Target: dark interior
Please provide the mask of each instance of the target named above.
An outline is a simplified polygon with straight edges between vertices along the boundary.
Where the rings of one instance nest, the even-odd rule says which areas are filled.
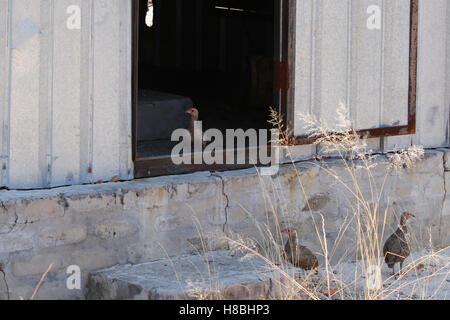
[[[169,155],[174,144],[170,142],[171,132],[177,128],[188,128],[189,116],[184,112],[192,106],[198,108],[204,131],[209,128],[226,129],[256,129],[269,128],[269,107],[274,105],[273,81],[274,41],[274,0],[153,0],[154,10],[154,25],[150,29],[145,23],[147,8],[147,0],[142,0],[140,4],[138,81],[139,85],[137,122],[138,132],[137,157],[144,158]]]

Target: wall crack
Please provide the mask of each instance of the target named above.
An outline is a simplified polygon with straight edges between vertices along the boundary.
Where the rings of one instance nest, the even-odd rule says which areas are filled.
[[[223,227],[223,233],[227,234],[226,233],[226,228],[228,224],[228,216],[230,205],[230,200],[228,195],[226,194],[225,189],[225,181],[223,177],[217,174],[212,173],[211,176],[218,178],[221,182],[222,186],[222,194],[225,200],[224,212],[225,214],[225,221]]]
[[[443,182],[444,195],[443,199],[441,212],[440,216],[439,227],[439,239],[443,240],[443,233],[442,235],[443,230],[442,229],[444,222],[444,215],[445,205],[447,197],[447,191],[448,193],[446,182],[446,172],[449,172],[445,170],[446,166],[446,160],[444,155],[443,159],[444,163]]]
[[[0,265],[0,275],[4,278],[0,280],[4,280],[3,281],[5,285],[7,300],[10,300],[10,293],[9,288],[6,277],[6,273],[5,273],[3,264],[1,262]],[[2,294],[1,291],[0,294]]]

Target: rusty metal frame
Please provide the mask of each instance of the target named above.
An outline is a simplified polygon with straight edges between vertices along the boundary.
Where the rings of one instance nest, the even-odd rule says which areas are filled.
[[[408,124],[403,126],[385,127],[370,129],[363,129],[356,132],[360,135],[369,138],[374,138],[415,134],[416,132],[416,116],[417,94],[417,65],[418,43],[418,10],[419,0],[410,0],[410,41],[409,64],[409,86],[408,109]],[[295,79],[295,43],[296,39],[295,32],[295,6],[296,0],[288,0],[289,4],[289,31],[289,39],[287,47],[284,50],[284,56],[288,59],[290,84],[289,88],[282,93],[285,102],[281,104],[281,110],[291,143],[298,145],[314,144],[314,140],[305,136],[294,136],[293,131],[293,118],[295,114],[294,105]]]
[[[137,159],[137,115],[138,93],[138,87],[139,83],[138,79],[139,53],[139,24],[140,0],[133,0],[133,8],[132,19],[133,23],[132,30],[132,49],[133,47],[132,56],[132,120],[132,159],[136,167]]]
[[[294,118],[295,110],[294,100],[295,94],[295,69],[296,57],[295,53],[296,45],[296,0],[280,0],[282,3],[282,15],[283,22],[281,20],[282,36],[286,38],[281,40],[280,64],[281,74],[279,78],[284,82],[279,85],[278,91],[279,99],[278,108],[281,115],[282,115],[284,126],[290,136],[293,137]]]
[[[274,95],[275,99],[274,106],[278,108],[283,116],[284,122],[292,142],[298,145],[312,144],[313,140],[305,136],[293,136],[293,126],[295,113],[294,106],[295,83],[296,9],[296,0],[275,0],[280,4],[275,14],[275,25],[280,27],[280,38],[275,35],[275,70],[279,79]],[[137,117],[139,46],[139,0],[133,0],[133,100],[132,119],[133,125],[132,154],[135,168],[134,172],[136,178],[203,171],[216,171],[251,167],[247,165],[211,165],[187,165],[175,166],[170,157],[140,159],[137,153]],[[418,6],[419,0],[411,0],[410,35],[410,53],[408,123],[406,126],[389,127],[361,130],[357,131],[360,135],[371,138],[414,134],[416,130],[416,100],[417,66],[418,15]]]

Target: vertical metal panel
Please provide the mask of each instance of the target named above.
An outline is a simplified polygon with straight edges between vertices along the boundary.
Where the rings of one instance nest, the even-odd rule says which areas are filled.
[[[354,129],[367,129],[381,127],[403,126],[408,124],[408,103],[410,32],[410,0],[391,1],[387,0],[348,0],[346,13],[343,2],[320,0],[322,1],[301,1],[297,7],[297,33],[295,114],[310,112],[329,124],[333,121],[339,100],[346,103],[350,109]],[[447,34],[450,23],[446,18],[449,4],[446,0],[435,0],[431,1],[419,1],[419,35],[417,123],[417,133],[413,136],[391,137],[382,138],[384,150],[390,150],[396,146],[407,146],[414,142],[428,147],[444,145],[449,134],[449,96],[446,83],[449,72],[448,67]],[[367,26],[367,21],[370,15],[367,10],[373,4],[382,9],[381,29],[370,30]],[[294,132],[299,136],[304,134],[304,125],[296,117]],[[347,95],[343,92],[347,87]]]
[[[295,135],[302,135],[305,133],[303,129],[305,124],[300,120],[299,113],[312,113],[313,109],[314,101],[316,65],[315,61],[316,29],[316,19],[315,19],[317,7],[315,0],[305,0],[297,3],[296,39],[295,80],[295,101],[294,132]]]
[[[381,126],[392,126],[407,125],[408,111],[408,104],[407,106],[409,84],[408,80],[409,74],[409,59],[404,57],[409,57],[410,31],[410,0],[398,0],[394,1],[385,1],[385,10],[384,25],[384,31],[383,66],[383,85]],[[400,122],[393,122],[399,119],[405,120]]]
[[[447,44],[446,53],[447,59],[446,63],[447,79],[446,86],[447,90],[446,92],[447,110],[448,114],[446,118],[447,123],[446,142],[447,145],[450,145],[450,5],[447,1],[447,20],[446,18],[447,24]]]
[[[340,103],[346,104],[350,110],[354,130],[377,128],[381,126],[406,125],[408,121],[409,40],[410,0],[400,0],[396,2],[384,0],[354,0],[343,1],[322,0],[318,1],[302,1],[303,5],[298,8],[297,42],[301,43],[297,46],[296,103],[296,113],[312,112],[332,129],[336,118],[336,110]],[[373,30],[366,27],[369,17],[368,8],[375,5],[382,11],[381,28]],[[297,120],[295,126],[295,135],[305,134],[303,124]]]
[[[417,144],[428,146],[437,146],[445,144],[446,123],[448,111],[448,102],[445,97],[446,93],[445,85],[446,81],[446,59],[448,52],[446,52],[446,33],[448,20],[446,18],[448,0],[435,0],[431,1],[419,1],[419,40],[418,63],[418,89],[417,132],[414,141]]]
[[[298,105],[304,106],[305,111],[311,112],[310,106],[312,106],[311,96],[310,93],[312,88],[311,77],[312,73],[313,61],[312,48],[314,43],[313,38],[313,21],[312,21],[314,6],[313,0],[305,0],[297,3],[297,10],[304,13],[297,18],[296,27],[296,38],[301,41],[296,41],[296,53],[295,76],[296,80],[295,85],[295,100]],[[295,117],[296,121],[294,125],[296,129],[302,126],[296,115]],[[300,132],[296,132],[296,134],[300,134]]]
[[[39,112],[40,104],[39,100],[41,75],[40,61],[41,37],[49,36],[41,32],[41,2],[34,0],[13,1],[12,12],[12,65],[10,104],[10,186],[19,188],[27,186],[42,186],[39,153],[40,116]]]
[[[76,156],[80,153],[80,87],[81,83],[80,74],[81,63],[80,56],[81,30],[68,28],[66,23],[70,13],[67,13],[67,9],[71,6],[81,6],[81,0],[53,0],[54,10],[53,49],[53,62],[52,66],[54,70],[52,86],[52,124],[51,145],[52,157],[50,186],[74,184],[80,182],[80,157]],[[81,26],[82,29],[87,26]]]
[[[52,131],[53,119],[53,108],[54,70],[55,70],[54,63],[54,0],[40,0],[40,31],[41,35],[39,53],[39,109],[39,117],[38,121],[39,125],[39,172],[40,178],[39,182],[42,186],[51,187],[52,171],[52,158],[53,136]]]
[[[131,57],[132,35],[131,31],[132,15],[131,9],[132,5],[131,1],[115,0],[111,1],[105,0],[98,1],[91,1],[92,6],[91,13],[92,24],[90,32],[92,39],[90,48],[92,52],[92,86],[90,90],[92,97],[92,109],[91,128],[92,132],[91,149],[92,154],[91,181],[106,180],[118,176],[122,179],[132,178],[131,143],[131,68],[132,64]]]
[[[407,108],[403,105],[408,93],[408,83],[404,80],[405,76],[408,72],[408,60],[401,58],[405,56],[407,48],[409,44],[409,19],[400,13],[411,11],[410,8],[409,0],[401,0],[397,1],[389,1],[386,3],[389,11],[393,13],[392,15],[387,15],[385,25],[388,30],[388,38],[387,43],[391,43],[395,41],[402,45],[390,46],[386,46],[385,51],[384,88],[385,95],[384,99],[382,125],[396,125],[392,120],[390,114],[395,115],[392,119],[401,119],[405,117],[407,113]],[[404,148],[412,145],[412,136],[408,135],[404,136],[398,136],[381,138],[383,142],[383,151],[390,151],[399,147]]]
[[[347,90],[347,54],[347,32],[349,20],[347,15],[348,11],[347,1],[324,0],[316,1],[316,36],[317,36],[315,49],[316,61],[315,93],[314,94],[316,98],[313,105],[313,109],[316,116],[326,123],[329,128],[335,128],[335,123],[336,113],[329,111],[334,111],[339,104],[346,102]]]
[[[119,37],[120,56],[119,87],[119,116],[118,120],[120,145],[119,143],[119,177],[124,180],[133,178],[132,146],[132,114],[131,110],[132,82],[132,43],[131,39],[132,29],[131,19],[132,15],[132,1],[119,1],[120,23]]]
[[[313,81],[315,73],[315,56],[311,53],[314,51],[315,39],[315,23],[314,19],[316,8],[316,2],[312,0],[297,1],[297,11],[304,13],[301,15],[297,15],[296,28],[296,49],[295,70],[295,95],[294,99],[297,106],[304,106],[304,112],[312,112],[314,83]],[[301,148],[299,157],[303,157],[314,154],[316,148],[309,145],[296,147],[297,150]],[[294,126],[295,134],[299,135],[303,133],[300,129],[305,125],[301,122],[297,113],[298,109],[296,107],[294,118]]]
[[[11,17],[10,12],[12,0],[0,0],[0,186],[6,186],[8,182],[9,137],[9,97],[10,63],[10,57],[9,32]]]
[[[450,83],[445,81],[448,77],[450,49],[449,51],[450,46],[446,46],[445,42],[448,38],[450,34],[450,13],[450,5],[447,1],[436,0],[432,1],[419,1],[419,35],[418,44],[417,115],[417,129],[415,135],[399,137],[387,137],[385,147],[386,152],[393,149],[407,147],[413,144],[422,145],[426,147],[432,147],[448,145],[450,141],[446,138],[448,131],[450,102],[449,91]]]
[[[93,143],[92,145],[93,129],[93,98],[94,82],[93,77],[94,65],[93,60],[94,34],[94,24],[92,23],[94,14],[93,0],[82,0],[81,12],[82,20],[80,54],[80,108],[79,106],[80,114],[80,183],[88,183],[93,181],[92,177]]]
[[[120,0],[111,1],[105,0],[96,0],[93,2],[94,10],[94,57],[93,64],[94,62],[93,121],[93,179],[98,180],[111,178],[118,174],[119,167],[119,120],[119,109],[120,105],[119,98],[120,82],[119,75],[120,55],[119,38],[120,34],[119,3]]]
[[[353,1],[352,16],[352,34],[351,41],[353,42],[352,49],[351,82],[352,80],[351,101],[352,110],[356,110],[356,118],[352,119],[354,121],[353,126],[356,129],[364,129],[380,127],[380,122],[379,115],[382,102],[382,51],[385,44],[382,30],[371,30],[367,28],[367,21],[369,17],[366,9],[375,4],[384,11],[383,0],[361,0],[359,1]],[[329,108],[335,108],[333,105]],[[407,59],[408,55],[403,58]]]

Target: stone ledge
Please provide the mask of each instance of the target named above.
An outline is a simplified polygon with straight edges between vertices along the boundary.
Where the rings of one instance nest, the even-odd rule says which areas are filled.
[[[24,202],[36,207],[43,200],[58,200],[61,207],[70,207],[69,201],[73,202],[81,200],[85,201],[91,199],[102,199],[101,206],[105,205],[103,197],[113,196],[116,203],[119,199],[121,207],[127,205],[139,198],[148,192],[155,197],[162,190],[169,193],[169,198],[159,204],[162,205],[166,204],[168,200],[185,200],[194,193],[205,193],[205,198],[213,195],[207,183],[218,183],[220,179],[242,181],[251,177],[259,177],[256,168],[238,170],[214,173],[208,172],[202,172],[191,174],[150,178],[136,180],[125,182],[70,186],[51,189],[27,190],[0,190],[0,202],[4,208],[11,204],[20,204]],[[448,157],[450,153],[450,149],[440,149],[436,150],[425,150],[425,161],[430,161],[420,172],[432,172],[442,166],[442,154]],[[295,167],[301,171],[310,170],[316,171],[317,167],[308,162],[296,162]],[[323,161],[327,165],[332,166],[341,164],[341,159],[331,158]],[[291,171],[292,164],[280,165],[280,173],[276,176]],[[99,204],[92,202],[82,209],[97,207]],[[59,206],[53,215],[59,215]],[[173,190],[173,186],[177,186],[179,190]],[[236,188],[243,188],[237,184]],[[32,221],[37,220],[32,217]]]
[[[86,298],[90,300],[169,300],[198,299],[204,297],[238,300],[251,299],[265,299],[276,298],[282,286],[275,285],[282,280],[283,276],[280,271],[270,266],[259,257],[244,257],[240,255],[232,255],[230,251],[221,250],[203,255],[185,255],[153,262],[134,265],[120,265],[91,273],[86,288]],[[299,269],[285,266],[282,270],[291,277],[296,276],[304,272]]]

